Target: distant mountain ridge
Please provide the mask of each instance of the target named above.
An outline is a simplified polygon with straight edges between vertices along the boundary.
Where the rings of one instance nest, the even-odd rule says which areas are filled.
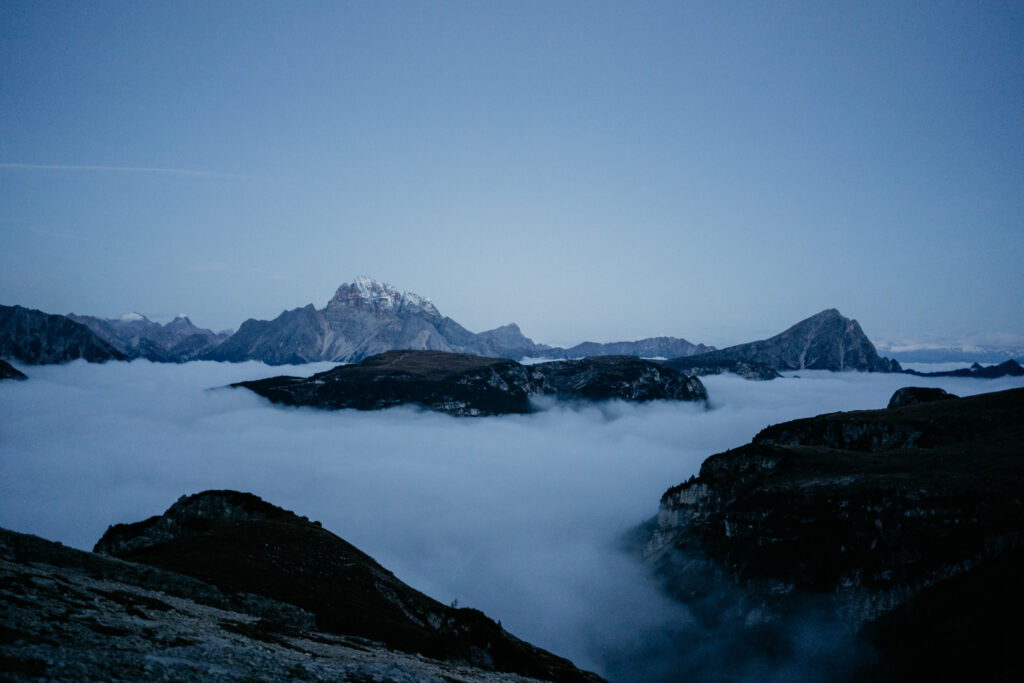
[[[163,325],[150,320],[142,314],[133,312],[117,318],[107,319],[70,313],[66,317],[85,326],[128,358],[142,358],[157,362],[184,362],[198,358],[228,338],[231,333],[218,333],[196,326],[186,315],[180,315],[170,322]]]
[[[738,345],[687,358],[686,364],[711,364],[723,362],[742,362],[753,363],[778,371],[817,369],[836,371],[851,370],[878,372],[900,372],[901,368],[898,362],[880,356],[857,322],[843,316],[835,309],[828,309],[797,323],[783,332],[768,339]],[[673,367],[671,361],[665,365]]]
[[[247,319],[233,335],[197,327],[184,315],[162,326],[135,312],[114,320],[81,315],[51,316],[45,344],[41,342],[39,322],[32,328],[16,324],[17,316],[0,317],[0,357],[15,357],[30,363],[58,363],[80,357],[95,360],[143,358],[160,363],[205,360],[235,362],[258,361],[271,365],[300,364],[323,361],[351,363],[392,350],[429,350],[517,360],[529,358],[551,360],[620,355],[663,360],[665,366],[695,376],[731,371],[748,378],[769,379],[782,371],[813,369],[900,372],[898,362],[880,356],[857,322],[831,308],[802,321],[775,337],[719,350],[676,337],[654,337],[635,341],[605,343],[585,342],[566,349],[535,343],[513,323],[475,334],[451,318],[442,315],[429,299],[368,277],[357,277],[352,283],[342,284],[322,310],[312,304],[283,312],[273,320]],[[63,334],[68,340],[56,341]]]
[[[126,360],[124,355],[94,333],[87,327],[64,316],[45,313],[41,311],[17,306],[0,306],[0,358],[14,358],[29,364],[46,364],[61,363],[81,358],[91,362],[104,362],[108,360]]]
[[[706,351],[712,348],[671,337],[660,337],[631,342],[604,344],[588,342],[566,349],[536,343],[524,335],[514,323],[479,333],[471,332],[449,317],[443,316],[429,299],[411,292],[400,292],[394,286],[366,277],[357,277],[352,283],[341,285],[323,310],[311,305],[284,312],[272,321],[246,320],[235,334],[201,357],[211,360],[236,362],[258,360],[272,365],[297,364],[320,361],[353,362],[391,350],[430,350],[514,359],[542,357],[555,359],[602,355],[633,355],[651,357],[673,357]]]

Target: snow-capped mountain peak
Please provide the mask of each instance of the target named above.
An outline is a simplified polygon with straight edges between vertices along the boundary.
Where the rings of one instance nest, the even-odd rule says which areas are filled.
[[[148,319],[144,316],[136,312],[131,312],[120,316],[119,320],[125,322],[140,322]]]
[[[402,302],[403,296],[395,287],[387,283],[383,283],[367,276],[359,276],[350,284],[344,284],[339,287],[334,296],[328,304],[328,308],[339,306],[367,309],[380,312],[397,310]]]

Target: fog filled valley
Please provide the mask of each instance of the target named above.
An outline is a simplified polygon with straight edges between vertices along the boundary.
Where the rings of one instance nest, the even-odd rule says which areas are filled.
[[[623,550],[623,536],[656,513],[662,492],[695,474],[707,456],[746,443],[766,425],[833,411],[884,407],[895,390],[909,384],[940,387],[961,396],[1024,386],[1024,379],[912,378],[898,374],[804,371],[770,382],[751,382],[729,374],[705,377],[709,404],[660,401],[645,403],[552,404],[531,415],[462,419],[406,407],[370,412],[278,408],[253,393],[225,385],[277,374],[307,375],[333,367],[327,363],[272,369],[260,363],[163,365],[146,362],[91,364],[78,361],[60,366],[21,366],[31,381],[0,383],[0,526],[89,550],[110,525],[160,514],[181,495],[214,488],[247,491],[311,519],[365,551],[403,581],[443,602],[478,608],[518,636],[615,681],[693,678],[677,665],[711,661],[726,653],[716,650],[716,635],[693,627],[685,607],[664,597],[639,560]],[[746,670],[751,678],[836,677],[838,672],[813,668],[823,655],[841,666],[846,644],[826,626],[810,625],[806,633],[795,628],[792,659]]]

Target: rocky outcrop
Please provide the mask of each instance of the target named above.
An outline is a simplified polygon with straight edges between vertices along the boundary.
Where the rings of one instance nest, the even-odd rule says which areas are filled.
[[[26,380],[27,376],[16,368],[15,368],[5,361],[0,360],[0,380],[7,379],[22,380]]]
[[[61,363],[81,358],[91,362],[104,362],[108,360],[126,360],[125,356],[100,338],[85,326],[60,315],[48,314],[38,310],[24,308],[20,306],[0,306],[0,358],[14,358],[29,364],[48,364]]]
[[[923,377],[965,377],[970,378],[993,379],[1007,376],[1016,377],[1024,376],[1024,368],[1015,360],[1011,359],[997,365],[985,366],[975,363],[968,368],[963,368],[949,371],[923,372],[912,370],[904,370],[905,373]]]
[[[513,673],[553,681],[598,681],[599,677],[577,669],[568,661],[515,638],[481,612],[444,605],[406,585],[364,553],[309,520],[272,505],[250,494],[231,491],[209,491],[181,498],[162,515],[137,523],[110,527],[97,544],[95,552],[189,576],[213,586],[228,595],[251,594],[310,613],[316,624],[304,628],[328,635],[328,643],[339,637],[382,644],[398,651],[486,671]],[[287,628],[249,621],[234,627],[250,637],[265,637],[272,643],[289,635]]]
[[[978,635],[993,631],[963,620],[963,612],[935,610],[939,602],[926,596],[942,593],[955,605],[972,602],[963,587],[980,585],[974,577],[993,571],[1007,576],[1006,561],[1024,569],[1016,550],[1024,545],[1024,518],[1020,493],[1024,488],[1024,389],[906,405],[892,409],[829,414],[765,428],[749,445],[712,456],[703,463],[698,476],[665,492],[657,518],[647,530],[645,553],[676,597],[696,604],[725,585],[740,596],[730,606],[737,628],[786,618],[813,600],[851,629],[862,633],[884,652],[895,651],[900,638],[911,638],[919,598],[930,612],[928,628],[985,648]],[[949,654],[927,647],[917,654],[954,667],[968,664],[945,661]],[[972,614],[971,619],[984,617],[989,625],[999,623],[998,614]],[[900,610],[910,610],[911,616],[891,617]],[[1003,659],[996,667],[1016,666]]]
[[[814,369],[837,371],[850,370],[877,372],[899,372],[901,366],[895,361],[881,357],[855,320],[845,318],[836,309],[828,309],[798,323],[780,334],[768,339],[730,347],[694,356],[689,359],[699,366],[710,365],[723,361],[743,361],[753,363],[779,371]]]
[[[682,373],[693,376],[706,376],[727,373],[735,374],[750,380],[765,381],[781,377],[779,373],[766,365],[750,361],[734,360],[711,360],[701,356],[677,358],[662,362],[662,365]]]
[[[940,388],[916,387],[905,387],[895,391],[886,408],[894,408],[939,400],[959,398],[957,395],[951,394]]]
[[[408,404],[460,416],[480,416],[532,412],[534,396],[555,396],[564,400],[595,400],[618,399],[637,401],[661,399],[701,401],[707,399],[706,391],[700,381],[635,357],[605,357],[572,361],[557,361],[526,366],[511,360],[434,351],[391,351],[365,359],[359,364],[343,366],[305,378],[284,376],[238,383],[232,386],[248,388],[276,403],[331,409],[373,410]]]
[[[0,670],[5,681],[96,681],[105,680],[250,681],[396,680],[432,682],[510,682],[536,679],[421,656],[391,649],[382,642],[326,632],[317,627],[314,613],[253,593],[226,591],[192,577],[99,554],[79,551],[37,537],[0,529]]]
[[[540,391],[567,400],[597,400],[618,399],[630,401],[670,400],[703,401],[707,399],[706,389],[698,379],[632,356],[601,356],[592,358],[542,363],[529,367],[534,372],[539,372],[543,379]]]
[[[195,359],[230,337],[230,332],[217,333],[194,325],[187,316],[181,315],[163,325],[152,321],[139,313],[131,313],[118,318],[106,319],[70,313],[66,317],[85,326],[128,358],[141,358],[156,362],[184,362]]]

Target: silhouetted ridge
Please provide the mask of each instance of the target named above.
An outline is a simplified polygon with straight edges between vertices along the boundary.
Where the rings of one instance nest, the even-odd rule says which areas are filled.
[[[189,575],[229,591],[252,593],[300,607],[314,614],[318,628],[328,632],[367,638],[406,652],[416,652],[435,659],[465,662],[484,669],[512,672],[554,681],[594,681],[600,678],[575,668],[570,662],[518,640],[477,610],[451,608],[407,586],[363,552],[312,522],[248,494],[232,491],[209,491],[181,498],[162,515],[138,523],[111,527],[97,543],[95,551]]]

